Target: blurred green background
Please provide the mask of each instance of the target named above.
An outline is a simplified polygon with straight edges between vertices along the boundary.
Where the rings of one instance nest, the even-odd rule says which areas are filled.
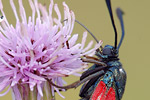
[[[150,87],[150,78],[148,78],[150,75],[149,73],[150,69],[150,35],[150,0],[111,0],[112,2],[112,6],[114,13],[115,20],[119,35],[119,39],[121,35],[120,24],[116,16],[115,11],[116,8],[119,7],[125,12],[124,18],[125,30],[125,37],[122,45],[120,49],[120,58],[124,68],[126,70],[127,74],[127,82],[125,92],[122,100],[148,100],[150,99],[149,95]],[[68,6],[73,10],[76,16],[76,19],[83,23],[99,40],[103,40],[103,46],[106,44],[114,45],[114,34],[109,15],[108,11],[106,7],[105,0],[65,0]],[[4,8],[8,21],[14,25],[15,25],[15,19],[10,6],[9,1],[10,0],[2,0]],[[79,98],[78,94],[81,87],[80,87],[76,89],[68,90],[67,92],[61,93],[66,97],[65,100],[79,100]],[[74,32],[72,33],[79,33],[82,37],[82,34],[85,30],[80,25],[76,24],[75,25]],[[31,15],[31,10],[28,4],[27,0],[23,0],[27,13],[28,16]],[[69,84],[79,79],[79,77],[75,77],[71,76],[71,77],[65,79],[68,83]],[[11,93],[9,93],[3,97],[0,97],[0,100],[11,100]],[[63,8],[62,3],[64,0],[58,0],[54,0],[55,3],[58,3],[59,7],[62,12]],[[50,1],[48,0],[39,0],[39,1],[48,6]],[[64,100],[64,99],[57,95],[56,96],[56,100]],[[89,34],[88,37],[87,44],[90,40],[94,40],[93,39]],[[18,5],[18,0],[14,0],[16,5],[17,7]]]

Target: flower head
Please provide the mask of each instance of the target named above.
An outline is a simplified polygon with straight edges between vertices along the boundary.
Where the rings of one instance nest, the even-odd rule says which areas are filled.
[[[76,43],[78,38],[78,34],[71,35],[74,25],[75,19],[74,12],[70,11],[67,5],[63,2],[64,8],[64,18],[62,19],[59,9],[57,5],[53,3],[53,0],[51,0],[48,11],[47,11],[45,7],[36,0],[32,1],[33,0],[28,0],[32,11],[32,16],[26,17],[26,13],[21,0],[17,0],[19,1],[19,15],[16,10],[13,0],[10,0],[10,4],[14,13],[16,20],[16,27],[12,26],[7,20],[4,12],[1,0],[0,1],[0,9],[4,18],[0,26],[0,84],[0,92],[8,86],[10,88],[4,94],[0,94],[1,96],[7,93],[11,87],[15,93],[19,93],[18,85],[22,85],[26,84],[32,92],[36,86],[39,96],[43,96],[42,88],[47,79],[51,79],[54,82],[59,85],[63,85],[62,77],[65,77],[71,74],[78,75],[76,71],[81,71],[87,64],[81,61],[81,57],[84,55],[89,55],[94,54],[93,52],[98,48],[100,44],[95,46],[95,48],[89,50],[94,42],[91,41],[87,47],[84,47],[86,40],[87,33],[85,31],[81,43]],[[53,7],[59,18],[53,18],[52,15]],[[52,87],[52,91],[53,90],[58,88]],[[62,22],[65,18],[67,21]],[[17,98],[20,99],[19,95]]]

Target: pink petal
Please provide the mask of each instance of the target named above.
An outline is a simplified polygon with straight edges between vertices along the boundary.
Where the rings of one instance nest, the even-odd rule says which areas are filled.
[[[47,81],[45,79],[32,73],[28,71],[24,71],[25,74],[30,77],[36,80],[43,81]]]
[[[20,92],[17,85],[16,85],[12,87],[13,92],[15,96],[15,100],[22,100]]]

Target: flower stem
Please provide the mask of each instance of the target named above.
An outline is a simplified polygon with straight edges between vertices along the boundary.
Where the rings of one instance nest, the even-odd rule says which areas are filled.
[[[44,95],[44,100],[55,100],[55,98],[52,94],[52,89],[51,85],[47,82],[45,82],[44,88],[45,92],[44,90],[45,95],[44,93],[45,97]]]
[[[34,89],[31,93],[30,91],[31,95],[31,100],[37,100],[37,92],[35,87]]]
[[[51,85],[47,82],[46,81],[43,85],[43,97],[39,97],[41,98],[39,99],[38,89],[37,91],[36,85],[33,90],[34,91],[31,91],[28,84],[20,85],[15,85],[17,86],[13,89],[12,93],[13,91],[13,100],[55,100],[55,96],[53,96],[52,91]],[[19,99],[17,95],[17,93],[19,93],[21,98]]]

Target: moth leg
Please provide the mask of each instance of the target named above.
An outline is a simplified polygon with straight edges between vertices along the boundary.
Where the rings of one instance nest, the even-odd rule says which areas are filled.
[[[104,63],[96,60],[90,59],[88,59],[82,58],[82,61],[85,62],[92,63],[106,67],[107,67],[107,64]]]
[[[76,88],[82,84],[83,83],[89,80],[91,80],[91,79],[101,75],[104,74],[104,71],[99,71],[101,72],[97,72],[81,80],[79,80],[69,85],[65,86],[60,86],[52,82],[52,80],[48,80],[47,78],[47,80],[49,83],[50,84],[58,88],[67,90],[72,88]]]
[[[64,86],[60,86],[52,82],[52,80],[48,80],[49,83],[54,86],[58,88],[67,90],[72,88],[76,88],[76,84],[80,83],[80,80],[77,81],[69,85]]]
[[[99,59],[95,57],[84,55],[83,57],[87,58],[88,59],[92,59],[98,61],[99,61]]]

